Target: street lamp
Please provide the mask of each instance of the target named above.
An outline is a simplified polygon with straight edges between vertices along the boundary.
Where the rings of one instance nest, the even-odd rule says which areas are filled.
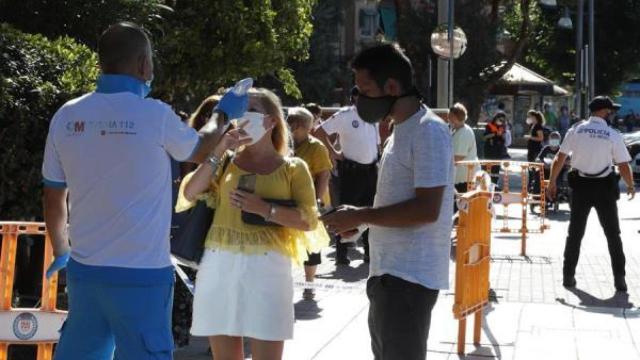
[[[563,17],[559,19],[557,24],[560,28],[568,30],[572,30],[573,28],[573,24],[570,16],[568,7],[564,7],[564,13]]]
[[[457,59],[466,52],[467,40],[466,33],[459,27],[455,27],[453,31],[453,42],[450,41],[448,30],[448,23],[437,26],[431,36],[431,47],[435,54],[446,60]],[[450,47],[452,43],[454,47]]]
[[[557,1],[555,0],[539,0],[540,4],[547,7],[556,7],[557,5]]]
[[[454,72],[453,60],[457,59],[466,51],[467,43],[467,39],[466,35],[462,29],[458,27],[453,28],[453,22],[446,24],[442,24],[436,27],[430,38],[430,41],[433,52],[438,55],[441,60],[445,61],[448,66],[448,74],[445,84],[439,83],[438,93],[444,95],[443,91],[446,89],[446,98],[439,96],[438,107],[449,107],[453,104]],[[444,102],[445,98],[446,104]]]

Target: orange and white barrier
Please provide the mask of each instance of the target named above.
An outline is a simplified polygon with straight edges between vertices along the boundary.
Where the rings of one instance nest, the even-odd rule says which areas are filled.
[[[458,354],[464,355],[466,334],[466,317],[474,314],[474,344],[478,345],[480,341],[483,310],[488,303],[489,296],[490,253],[491,241],[491,224],[493,215],[491,193],[480,191],[472,191],[462,195],[459,200],[460,215],[457,230],[455,292],[455,300],[453,308],[454,318],[459,321],[458,334]]]
[[[0,235],[2,239],[2,249],[0,255],[0,360],[8,360],[8,350],[10,344],[28,344],[37,346],[37,360],[52,360],[54,344],[59,340],[59,330],[66,318],[67,312],[56,309],[58,280],[57,274],[47,281],[45,274],[47,269],[53,260],[53,252],[44,223],[20,222],[0,222]],[[12,305],[17,247],[20,235],[45,235],[45,251],[42,275],[42,294],[39,308],[13,308]]]
[[[545,223],[546,217],[546,202],[544,172],[544,164],[533,162],[527,162],[504,160],[480,160],[478,161],[462,161],[456,162],[456,165],[468,166],[469,171],[467,180],[468,192],[477,188],[477,182],[475,176],[475,170],[479,165],[485,172],[490,172],[493,167],[499,167],[502,181],[502,189],[493,193],[492,202],[496,205],[502,205],[502,226],[495,229],[495,231],[505,233],[521,233],[521,256],[526,256],[527,233],[543,233],[549,226]],[[539,226],[533,228],[528,226],[528,206],[534,204],[540,206]],[[528,190],[528,181],[530,169],[540,177],[540,194],[531,194]],[[520,227],[511,227],[509,223],[509,207],[519,205],[521,209]],[[511,191],[509,181],[511,177],[520,174],[521,182],[519,191]]]

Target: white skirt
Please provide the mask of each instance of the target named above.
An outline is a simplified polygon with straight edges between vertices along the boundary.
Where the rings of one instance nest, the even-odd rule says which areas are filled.
[[[196,336],[213,336],[220,335],[248,337],[261,340],[274,341],[281,341],[293,338],[294,321],[292,264],[290,259],[276,252],[268,252],[257,255],[250,255],[220,250],[206,250],[201,261],[197,274],[193,308],[193,316],[191,333]]]

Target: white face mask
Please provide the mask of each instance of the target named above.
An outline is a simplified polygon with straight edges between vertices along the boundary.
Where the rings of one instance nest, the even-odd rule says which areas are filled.
[[[549,141],[549,145],[555,147],[560,146],[560,140],[558,139],[550,139]]]
[[[528,118],[527,117],[526,122],[528,125],[532,125],[534,122],[532,118]]]
[[[264,121],[265,115],[261,113],[253,112],[246,112],[243,116],[238,122],[240,124],[245,121],[249,121],[248,122],[243,129],[252,139],[251,143],[249,145],[255,144],[257,142],[265,135],[266,131],[264,127]]]

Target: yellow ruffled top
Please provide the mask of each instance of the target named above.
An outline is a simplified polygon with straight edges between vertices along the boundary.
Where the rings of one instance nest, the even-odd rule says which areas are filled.
[[[314,253],[329,245],[329,237],[323,225],[318,219],[319,215],[316,204],[314,185],[308,167],[302,159],[287,157],[281,166],[268,175],[256,175],[255,193],[263,198],[287,200],[294,200],[303,217],[311,226],[311,231],[304,231],[291,228],[249,225],[242,222],[240,209],[233,207],[230,202],[230,193],[237,188],[240,177],[250,173],[238,167],[233,161],[229,161],[223,174],[221,165],[213,178],[210,191],[200,195],[198,200],[205,199],[209,207],[216,209],[213,222],[205,241],[205,248],[218,249],[247,254],[256,254],[268,251],[276,251],[292,259],[296,264],[301,265],[308,257],[307,252]],[[186,176],[182,182],[175,211],[180,212],[190,209],[196,204],[187,200],[184,195],[184,188],[191,178],[193,173]]]

